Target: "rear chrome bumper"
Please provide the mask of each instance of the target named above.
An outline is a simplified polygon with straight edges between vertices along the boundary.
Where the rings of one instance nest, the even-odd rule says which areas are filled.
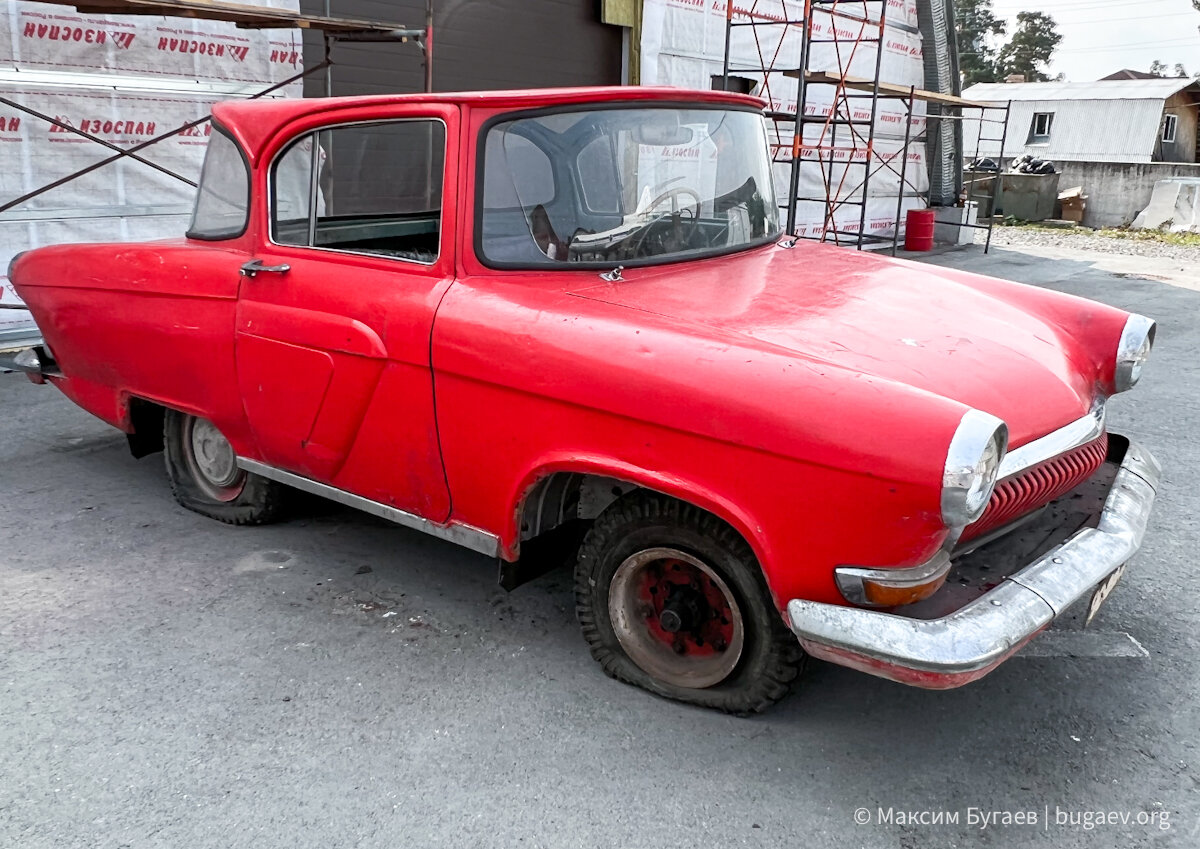
[[[0,350],[0,372],[23,372],[33,383],[44,384],[47,377],[63,377],[52,357],[38,338],[35,345],[13,350]]]
[[[792,629],[809,655],[888,679],[928,689],[952,689],[984,677],[1048,626],[1051,622],[1123,566],[1140,548],[1161,476],[1161,467],[1149,452],[1130,441],[1096,526],[1085,528],[958,611],[939,619],[917,620],[890,613],[797,600],[787,606]]]
[[[13,323],[8,321],[7,316],[12,314],[12,310],[24,310],[24,305],[0,304],[0,343],[0,371],[28,371],[29,356],[26,352],[45,345],[40,331],[31,318]]]

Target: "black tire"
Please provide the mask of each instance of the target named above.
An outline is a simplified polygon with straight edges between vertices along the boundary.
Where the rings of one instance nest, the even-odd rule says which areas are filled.
[[[806,656],[772,601],[761,570],[749,545],[731,526],[705,511],[671,498],[647,491],[635,491],[617,500],[600,515],[580,548],[575,574],[576,613],[593,656],[609,676],[670,699],[734,714],[759,713],[786,696],[802,671]],[[703,575],[712,575],[710,585],[731,599],[736,620],[740,622],[739,655],[725,660],[715,674],[726,676],[718,682],[694,687],[657,677],[633,659],[618,636],[610,601],[620,607],[632,584],[627,580],[613,582],[619,571],[627,575],[631,567],[662,573],[661,565],[637,566],[638,561],[664,551],[679,552],[705,568]],[[618,614],[627,645],[640,620],[638,616]],[[639,612],[644,629],[652,638],[660,620],[642,608]],[[682,655],[688,652],[677,632],[673,652]],[[702,616],[719,627],[711,607],[705,606]],[[727,641],[718,639],[714,649],[728,651]]]
[[[198,426],[224,440],[209,421],[168,409],[164,416],[164,450],[166,471],[174,498],[185,508],[225,523],[237,525],[259,525],[277,521],[283,515],[284,487],[278,483],[235,468],[218,481],[208,477],[197,459],[193,437],[194,429]]]

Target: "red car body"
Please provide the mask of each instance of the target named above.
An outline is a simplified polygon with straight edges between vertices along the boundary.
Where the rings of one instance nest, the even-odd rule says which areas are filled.
[[[521,558],[532,495],[556,473],[591,475],[671,496],[721,518],[749,543],[781,615],[793,600],[850,608],[834,574],[840,566],[904,570],[930,561],[949,541],[941,502],[948,447],[968,410],[982,410],[1008,424],[1010,454],[1078,420],[1118,389],[1115,353],[1131,316],[1118,309],[1037,288],[809,243],[765,244],[730,254],[635,268],[606,280],[592,268],[504,269],[489,267],[477,253],[475,204],[481,127],[506,113],[590,103],[675,103],[759,107],[758,101],[731,94],[648,89],[609,89],[218,104],[213,117],[238,142],[253,175],[249,221],[244,233],[221,241],[176,240],[130,245],[72,245],[37,249],[18,258],[11,276],[42,330],[57,367],[53,382],[77,404],[120,429],[133,433],[138,401],[208,419],[225,435],[238,457],[411,516],[432,530],[510,562]],[[274,244],[268,233],[268,165],[295,136],[331,123],[433,117],[447,128],[441,252],[432,264]],[[805,642],[822,656],[926,686],[949,686],[974,676],[896,675],[887,662],[856,662]],[[288,274],[238,274],[251,259],[291,267]]]

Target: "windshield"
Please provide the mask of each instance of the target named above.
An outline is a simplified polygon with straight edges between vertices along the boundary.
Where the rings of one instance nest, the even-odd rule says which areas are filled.
[[[645,264],[727,252],[778,238],[780,229],[763,118],[758,112],[712,108],[621,108],[557,113],[502,122],[488,128],[484,148],[482,207],[477,231],[482,260],[503,267],[540,267],[564,263]]]

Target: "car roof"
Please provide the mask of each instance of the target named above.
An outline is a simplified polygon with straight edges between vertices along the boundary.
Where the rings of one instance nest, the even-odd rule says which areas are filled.
[[[411,104],[442,104],[488,109],[506,109],[521,110],[593,103],[646,102],[696,103],[762,109],[765,105],[764,100],[746,95],[720,91],[659,87],[624,86],[434,93],[415,93],[369,96],[231,101],[217,103],[212,111],[216,122],[232,132],[253,160],[268,141],[284,126],[294,120],[313,114],[326,114],[363,107]]]

